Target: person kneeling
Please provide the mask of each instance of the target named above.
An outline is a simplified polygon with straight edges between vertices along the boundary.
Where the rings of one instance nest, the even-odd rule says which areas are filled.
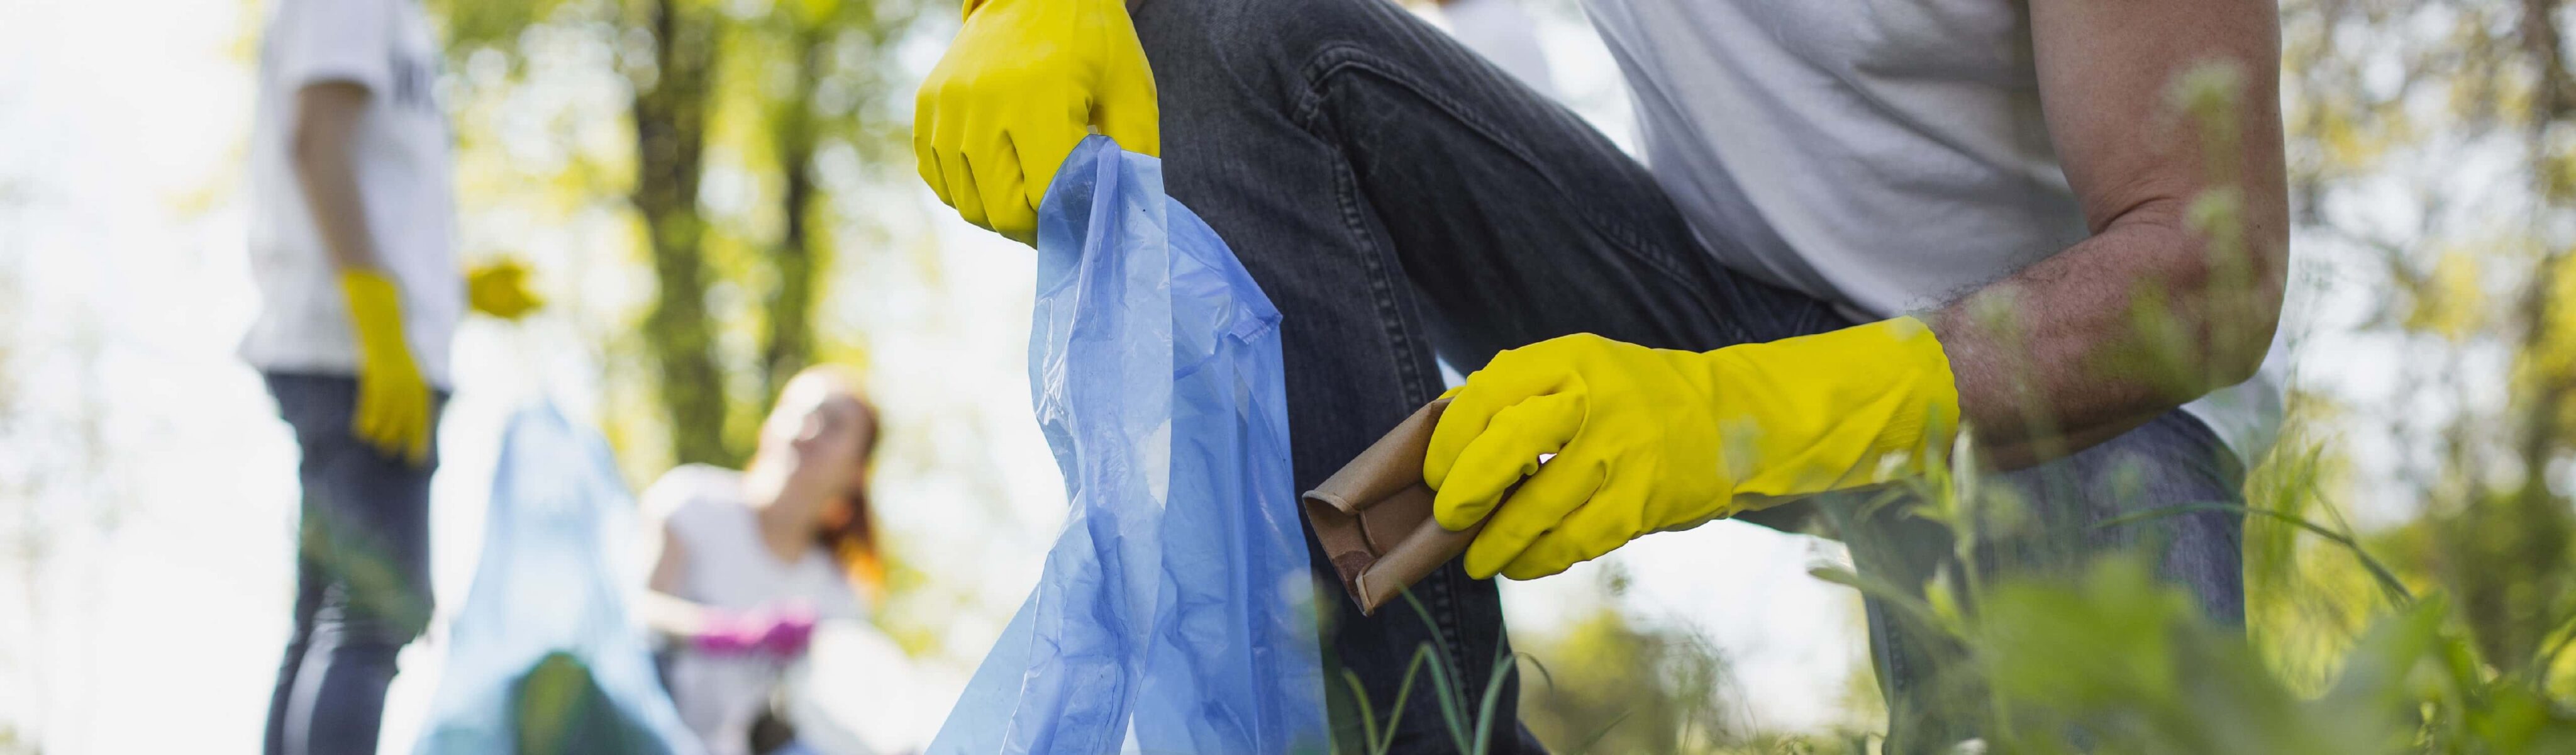
[[[864,620],[884,585],[867,491],[868,465],[878,438],[877,414],[859,393],[853,378],[838,369],[817,366],[791,379],[762,429],[754,456],[742,472],[693,463],[668,471],[643,494],[643,508],[658,519],[662,543],[641,611],[645,623],[667,642],[662,657],[666,683],[683,719],[716,755],[745,755],[770,751],[777,740],[769,707],[786,667],[803,656],[818,621]]]

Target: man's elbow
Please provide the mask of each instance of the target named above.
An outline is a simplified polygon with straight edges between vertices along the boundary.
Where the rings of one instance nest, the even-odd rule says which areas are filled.
[[[2287,232],[2268,229],[2248,233],[2251,276],[2235,276],[2237,281],[2212,281],[2227,289],[2208,292],[2224,305],[2209,308],[2213,319],[2204,326],[2211,381],[2206,390],[2222,389],[2249,380],[2259,371],[2276,336],[2284,308],[2288,258]]]
[[[2235,328],[2241,333],[2212,356],[2211,382],[2204,387],[2203,393],[2233,386],[2253,378],[2260,369],[2277,330],[2278,320],[2278,305],[2270,308],[2268,315],[2253,317]]]
[[[2172,355],[2188,366],[2172,376],[2163,398],[2181,403],[2245,381],[2257,374],[2281,321],[2287,268],[2287,240],[2278,223],[2254,221],[2238,227],[2242,243],[2214,243],[2179,213],[2138,212],[2128,219],[2155,234],[2162,249],[2153,273],[2165,295],[2148,299],[2169,314],[2149,321],[2181,327],[2164,333],[2186,339]],[[2180,204],[2179,200],[2154,207],[2163,210]],[[2163,327],[2143,326],[2142,336]]]

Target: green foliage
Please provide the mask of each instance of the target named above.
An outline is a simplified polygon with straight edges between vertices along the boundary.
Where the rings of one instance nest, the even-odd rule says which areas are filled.
[[[2109,554],[2076,574],[2003,573],[1983,579],[1942,577],[1922,595],[1845,570],[1817,569],[1816,575],[1885,599],[1893,610],[1945,633],[1973,674],[1945,680],[1950,706],[1923,713],[1974,734],[1986,753],[2314,753],[2518,753],[2576,751],[2576,705],[2551,673],[2576,632],[2546,609],[2567,599],[2553,584],[2571,560],[2550,546],[2553,515],[2496,507],[2485,531],[2437,518],[2374,538],[2354,535],[2324,495],[2341,466],[2322,444],[2293,437],[2248,478],[2248,580],[2255,593],[2251,632],[2210,624],[2177,587],[2157,581],[2136,554]],[[1695,738],[1689,706],[1717,710],[1724,664],[1710,653],[1706,682],[1673,684],[1671,671],[1707,648],[1607,613],[1548,643],[1527,643],[1552,673],[1527,681],[1522,718],[1561,752],[1868,752],[1866,738],[1769,738],[1711,727]],[[1920,513],[1952,523],[1963,562],[1978,563],[1980,552],[2020,502],[1987,491],[1965,465],[1912,487]],[[2459,594],[2499,595],[2514,610],[2495,613],[2465,608]],[[2180,504],[2102,527],[2211,507]],[[2476,564],[2446,581],[2430,576],[2449,560]]]
[[[1979,733],[1989,751],[2021,753],[2476,753],[2547,752],[2576,746],[2576,709],[2550,691],[2545,672],[2555,659],[2503,641],[2529,636],[2531,623],[2487,619],[2455,605],[2448,592],[2414,600],[2402,585],[2378,584],[2380,613],[2360,639],[2332,659],[2332,682],[2310,691],[2275,673],[2246,634],[2209,624],[2179,589],[2156,581],[2135,556],[2115,555],[2097,560],[2080,576],[2020,574],[1950,585],[1968,594],[1931,604],[1852,574],[1821,569],[1820,575],[1880,595],[1952,634],[1975,670],[1976,680],[1953,680],[1955,706],[1930,713]],[[2348,556],[2338,562],[2389,572],[2355,537],[2279,509],[2249,509],[2244,513],[2286,522]],[[2466,588],[2507,592],[2528,591],[2537,567],[2488,572]],[[1954,496],[1924,507],[1975,517],[1979,496]],[[2274,464],[2300,464],[2312,454],[2274,456]],[[2460,551],[2495,552],[2482,541]]]
[[[833,212],[835,195],[860,193],[871,184],[910,179],[910,159],[896,160],[909,129],[897,114],[893,48],[923,7],[919,0],[799,0],[754,6],[689,0],[437,0],[431,7],[444,18],[453,69],[476,73],[487,59],[504,61],[504,81],[476,81],[465,109],[544,89],[528,80],[531,62],[588,49],[605,50],[626,90],[622,150],[605,155],[564,165],[571,206],[633,214],[636,246],[651,272],[651,298],[621,317],[641,319],[610,330],[608,363],[641,363],[603,373],[611,393],[650,399],[651,414],[609,417],[615,441],[627,450],[648,439],[665,448],[639,465],[656,470],[672,462],[740,463],[750,451],[761,415],[788,376],[847,347],[814,321],[836,247],[835,227],[868,232],[870,220]],[[835,181],[818,163],[837,150],[861,158],[861,171]],[[750,177],[746,197],[710,197],[715,175]],[[471,147],[491,137],[468,124],[459,139]]]
[[[567,0],[524,0],[520,2],[497,2],[485,0],[428,0],[424,5],[434,16],[443,20],[448,49],[469,54],[477,49],[506,47],[513,44],[519,32],[550,17]]]
[[[2005,720],[1991,723],[1989,743],[2007,752],[2204,753],[2472,753],[2555,752],[2576,745],[2576,713],[2531,687],[2494,672],[2477,659],[2446,601],[2437,598],[2385,616],[2344,657],[2340,677],[2323,695],[2303,696],[2269,673],[2238,634],[2207,626],[2174,588],[2158,584],[2132,559],[2103,560],[2081,583],[2013,582],[1990,595],[1973,642]]]
[[[2001,585],[1985,601],[1971,641],[2002,714],[1994,741],[2015,752],[2107,752],[2166,753],[2249,752],[2278,753],[2357,753],[2383,750],[2392,737],[2368,724],[2387,721],[2385,714],[2353,721],[2339,706],[2306,703],[2269,674],[2241,638],[2198,622],[2188,596],[2154,581],[2143,566],[2130,558],[2101,561],[2081,582],[2012,581]]]
[[[1706,640],[1682,631],[1635,627],[1615,611],[1596,615],[1542,651],[1557,662],[1558,673],[1532,655],[1495,658],[1488,669],[1451,668],[1448,641],[1423,604],[1408,591],[1403,596],[1414,614],[1432,629],[1433,639],[1417,647],[1391,700],[1373,701],[1355,674],[1345,669],[1341,680],[1357,703],[1361,739],[1356,750],[1372,755],[1390,752],[1408,706],[1418,695],[1429,695],[1456,752],[1482,755],[1495,746],[1493,722],[1501,705],[1515,704],[1521,720],[1557,752],[1711,752],[1736,740],[1718,689],[1727,675],[1725,661]],[[1521,700],[1503,700],[1503,679],[1521,673]]]
[[[1603,610],[1549,641],[1532,645],[1530,668],[1544,673],[1524,674],[1520,716],[1533,732],[1556,752],[1639,753],[1705,752],[1720,744],[1734,742],[1742,733],[1723,687],[1730,673],[1727,661],[1707,639],[1684,630],[1639,624],[1615,610]]]
[[[607,695],[586,665],[566,652],[547,653],[513,684],[511,716],[517,755],[572,755],[583,753],[651,752],[662,748],[653,734],[629,720]]]

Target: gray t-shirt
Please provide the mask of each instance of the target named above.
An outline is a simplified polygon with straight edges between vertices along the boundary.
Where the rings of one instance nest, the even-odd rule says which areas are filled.
[[[1693,227],[1730,268],[1834,303],[1848,315],[1866,320],[1933,308],[2067,248],[2090,235],[2042,120],[2026,5],[2014,0],[1585,0],[1592,19],[1632,86],[1648,166]],[[2280,419],[2279,387],[2268,373],[2186,407],[2247,460],[2267,449]]]

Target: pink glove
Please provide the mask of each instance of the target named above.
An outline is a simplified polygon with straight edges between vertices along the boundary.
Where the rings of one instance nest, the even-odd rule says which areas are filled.
[[[781,658],[792,658],[802,653],[810,641],[817,617],[809,607],[791,604],[783,606],[762,608],[740,613],[711,610],[707,613],[705,626],[691,641],[699,651],[714,655],[740,655],[758,653]]]

